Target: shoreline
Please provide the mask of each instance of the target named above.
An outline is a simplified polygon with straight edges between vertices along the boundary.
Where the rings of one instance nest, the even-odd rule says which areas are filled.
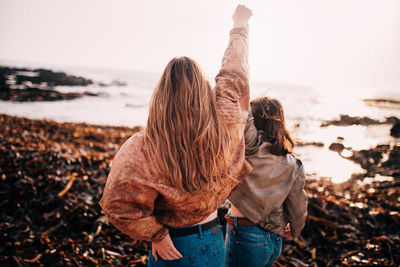
[[[26,68],[6,66],[0,65],[0,100],[19,103],[28,102],[48,102],[66,100],[68,101],[81,98],[85,96],[98,97],[103,95],[97,92],[93,92],[83,89],[89,87],[126,86],[128,83],[117,80],[113,80],[111,83],[97,82],[91,79],[80,76],[72,75],[68,73],[54,71],[49,69],[39,68]],[[61,86],[68,87],[81,87],[81,90],[74,92],[62,92],[57,88]]]
[[[129,127],[94,125],[83,123],[61,123],[49,120],[36,120],[0,114],[0,148],[1,183],[0,196],[1,218],[0,229],[3,246],[0,250],[0,263],[10,265],[27,266],[31,264],[88,265],[129,265],[146,266],[148,249],[146,242],[137,242],[124,235],[108,223],[98,204],[109,169],[109,164],[122,143],[142,127]],[[368,184],[364,177],[356,177],[343,183],[335,184],[327,180],[307,177],[306,189],[309,199],[309,215],[301,237],[292,241],[285,241],[282,254],[276,264],[278,266],[296,266],[358,265],[377,264],[393,266],[400,261],[400,239],[396,228],[400,223],[400,205],[397,201],[400,197],[400,177],[396,173],[396,165],[391,165],[394,172],[392,181],[381,181],[373,178]],[[221,206],[218,214],[223,217],[226,212],[226,207]],[[371,158],[370,153],[361,153],[366,160]],[[380,169],[373,169],[374,173],[380,174]]]

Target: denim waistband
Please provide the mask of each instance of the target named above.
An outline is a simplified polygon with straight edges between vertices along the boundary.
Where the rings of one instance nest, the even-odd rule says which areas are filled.
[[[209,230],[213,231],[212,232],[220,229],[220,224],[219,219],[218,217],[206,223],[192,226],[184,227],[169,227],[168,225],[170,236],[175,237],[188,235],[200,233],[200,234],[205,231]]]

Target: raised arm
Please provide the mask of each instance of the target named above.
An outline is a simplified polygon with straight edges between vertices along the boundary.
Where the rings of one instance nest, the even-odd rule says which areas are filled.
[[[246,123],[244,137],[245,135],[245,152],[246,156],[248,156],[254,154],[257,150],[257,149],[260,144],[258,133],[257,129],[254,124],[254,118],[250,110]]]
[[[248,21],[252,15],[252,11],[243,5],[238,5],[233,16],[233,28],[230,33],[230,38],[228,46],[224,54],[221,68],[216,78],[216,93],[217,97],[222,97],[234,103],[239,102],[242,114],[240,119],[244,122],[246,121],[249,108],[249,89],[248,66]],[[227,116],[228,121],[227,122],[229,125],[229,116]],[[231,118],[235,120],[239,118]]]

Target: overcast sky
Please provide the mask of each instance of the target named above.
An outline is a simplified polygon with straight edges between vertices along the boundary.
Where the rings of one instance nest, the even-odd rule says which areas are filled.
[[[42,63],[66,66],[89,66],[109,68],[160,72],[172,57],[185,55],[196,59],[208,75],[215,75],[218,70],[232,24],[231,16],[239,1],[219,0],[158,0],[92,0],[0,0],[0,59]],[[400,0],[270,0],[266,1],[249,0],[241,1],[253,10],[254,15],[250,22],[250,63],[252,79],[309,85],[322,84],[352,84],[361,86],[395,90],[400,90]]]

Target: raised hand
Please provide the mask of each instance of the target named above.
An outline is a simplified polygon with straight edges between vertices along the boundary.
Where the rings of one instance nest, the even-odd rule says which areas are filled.
[[[244,5],[238,5],[232,17],[233,19],[234,24],[234,28],[241,27],[247,27],[248,25],[248,21],[253,14],[251,10]]]

